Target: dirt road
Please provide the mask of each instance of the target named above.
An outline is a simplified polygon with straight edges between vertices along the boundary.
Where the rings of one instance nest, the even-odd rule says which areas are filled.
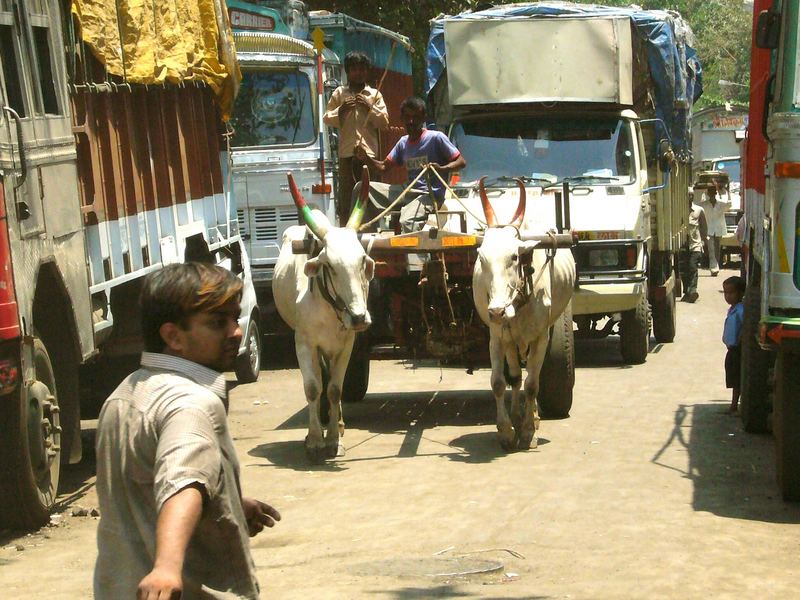
[[[722,373],[724,347],[719,340],[726,307],[719,291],[722,278],[701,277],[700,301],[694,305],[679,304],[678,336],[673,344],[654,345],[644,366],[622,366],[615,339],[579,343],[575,401],[570,419],[542,422],[538,450],[504,455],[494,439],[494,409],[485,368],[471,376],[460,370],[383,361],[373,364],[369,395],[363,403],[345,406],[347,456],[325,466],[309,466],[303,452],[305,409],[299,373],[295,368],[264,371],[258,383],[237,388],[232,395],[231,421],[241,461],[245,493],[273,502],[285,517],[278,527],[254,539],[253,550],[265,598],[643,598],[792,598],[800,578],[800,507],[782,503],[775,488],[771,437],[745,435],[738,420],[723,414],[729,400]],[[0,533],[0,586],[3,598],[70,599],[91,597],[91,576],[95,554],[96,518],[71,516],[75,506],[96,507],[90,464],[68,474],[58,525],[24,537]],[[469,570],[490,572],[472,575],[451,575]]]

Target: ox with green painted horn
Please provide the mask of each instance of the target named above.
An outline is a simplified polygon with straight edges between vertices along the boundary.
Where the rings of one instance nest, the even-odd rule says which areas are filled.
[[[357,332],[362,332],[370,326],[371,318],[367,305],[369,281],[373,278],[375,263],[365,252],[356,231],[363,215],[363,197],[358,200],[346,227],[333,226],[324,213],[308,206],[296,186],[292,175],[288,174],[290,191],[306,225],[291,226],[285,231],[272,283],[272,291],[276,307],[281,317],[295,332],[295,345],[309,411],[309,429],[305,448],[310,459],[315,462],[345,453],[339,440],[344,430],[341,405],[344,379]],[[294,254],[293,242],[303,243],[309,229],[317,239],[310,254]],[[324,436],[320,415],[320,396],[325,391],[330,404],[330,419]]]

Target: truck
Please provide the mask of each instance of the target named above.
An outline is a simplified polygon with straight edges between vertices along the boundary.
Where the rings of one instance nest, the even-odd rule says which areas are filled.
[[[755,0],[754,9],[749,123],[746,136],[744,179],[746,243],[749,248],[741,346],[742,362],[740,415],[747,432],[765,432],[771,429],[775,439],[777,480],[783,499],[800,501],[800,365],[800,193],[800,77],[798,71],[798,1]]]
[[[671,342],[675,335],[675,297],[679,291],[677,254],[685,237],[688,217],[691,164],[689,121],[693,103],[702,93],[700,64],[691,43],[690,26],[675,12],[541,2],[511,5],[438,18],[433,23],[428,50],[428,97],[436,126],[446,131],[468,161],[447,208],[480,207],[476,182],[485,175],[495,204],[516,207],[516,177],[524,180],[529,207],[525,226],[543,231],[555,227],[558,206],[567,205],[566,223],[578,233],[580,242],[574,252],[578,270],[578,283],[571,306],[578,337],[597,338],[618,332],[622,359],[629,364],[643,363],[648,355],[651,324],[657,342]],[[480,226],[466,214],[467,229]]]
[[[722,255],[723,259],[733,253],[739,252],[739,242],[735,235],[737,225],[743,209],[741,189],[741,143],[744,138],[748,120],[747,107],[727,105],[723,107],[709,107],[696,112],[692,116],[692,146],[694,181],[697,181],[700,172],[719,172],[727,174],[728,182],[721,194],[721,199],[731,204],[725,215],[727,234],[721,239]]]
[[[231,178],[237,206],[239,223],[250,259],[259,303],[262,309],[263,334],[283,334],[289,332],[277,313],[271,293],[271,282],[284,231],[299,221],[286,179],[286,172],[292,172],[300,191],[334,223],[337,173],[337,134],[322,121],[327,99],[340,83],[346,82],[343,66],[344,54],[351,50],[363,50],[373,61],[374,86],[382,83],[390,114],[399,125],[399,104],[411,88],[409,53],[411,49],[409,38],[342,14],[323,11],[310,12],[300,0],[250,2],[227,0],[238,58],[243,74],[241,89],[233,109],[231,150],[232,162]],[[384,136],[384,146],[394,142],[395,138]],[[291,16],[292,27],[285,23]]]
[[[239,79],[228,23],[218,3],[176,2],[181,12],[160,12],[148,5],[132,16],[122,4],[101,0],[5,0],[0,3],[0,267],[0,509],[0,528],[30,528],[46,524],[58,493],[61,464],[81,460],[80,420],[94,417],[103,394],[137,366],[142,344],[137,300],[144,276],[171,263],[192,260],[222,264],[244,280],[241,325],[245,331],[259,317],[246,251],[243,246],[224,173],[227,160],[224,123]],[[236,369],[241,382],[258,377],[259,355],[245,336]],[[158,36],[157,31],[181,32],[179,36]]]

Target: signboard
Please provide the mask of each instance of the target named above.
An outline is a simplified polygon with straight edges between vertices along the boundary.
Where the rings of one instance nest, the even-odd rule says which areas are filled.
[[[270,32],[275,31],[275,19],[270,16],[244,10],[243,9],[230,7],[229,10],[230,19],[232,28],[236,30],[249,31],[261,31]]]
[[[749,119],[747,114],[722,114],[714,116],[711,120],[702,122],[702,129],[707,131],[714,130],[724,130],[728,131],[743,130],[747,127]]]

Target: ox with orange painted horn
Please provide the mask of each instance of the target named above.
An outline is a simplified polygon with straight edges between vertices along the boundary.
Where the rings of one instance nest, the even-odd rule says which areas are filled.
[[[478,187],[482,205],[486,219],[487,225],[490,227],[500,226],[490,202],[486,191],[484,182],[486,175],[480,178]],[[526,192],[524,182],[519,178],[515,178],[520,192],[520,196],[518,205],[511,220],[508,224],[519,229],[522,224],[526,208]]]

